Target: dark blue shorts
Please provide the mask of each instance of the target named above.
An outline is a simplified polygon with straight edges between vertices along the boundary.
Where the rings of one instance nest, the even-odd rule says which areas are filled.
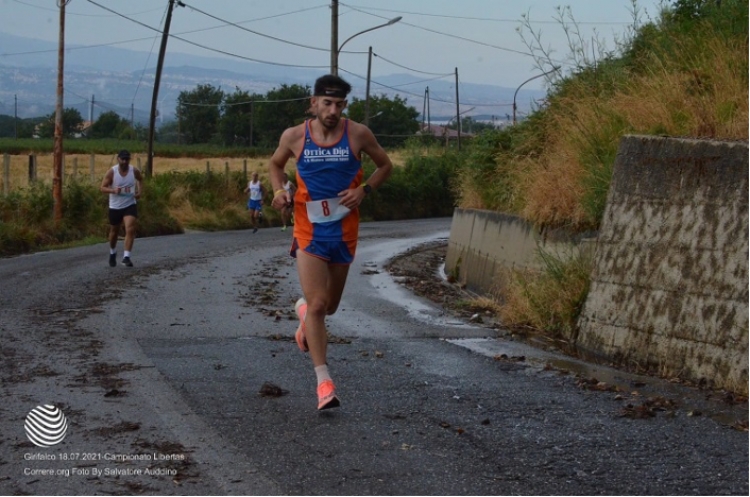
[[[357,244],[357,241],[319,241],[299,240],[295,237],[290,251],[290,255],[296,258],[296,254],[297,250],[302,250],[309,255],[322,259],[331,264],[339,264],[348,265],[352,263],[354,258]]]
[[[255,211],[261,211],[262,209],[262,205],[260,200],[249,200],[247,205],[248,209],[248,210]]]

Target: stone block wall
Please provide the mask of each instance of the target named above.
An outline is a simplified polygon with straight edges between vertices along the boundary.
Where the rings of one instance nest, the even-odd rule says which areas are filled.
[[[699,382],[740,393],[748,394],[748,165],[748,144],[654,137],[626,136],[620,144],[604,216],[594,248],[594,266],[589,294],[580,318],[574,345],[580,350],[605,361]],[[542,232],[522,219],[501,213],[468,209],[455,209],[446,259],[446,270],[475,293],[486,294],[498,289],[500,275],[512,268],[539,268],[538,249],[564,256],[582,241],[562,232]]]
[[[579,321],[579,333],[576,343],[579,348],[610,360],[654,371],[662,375],[707,382],[712,386],[747,394],[748,385],[748,144],[654,137],[626,136],[621,141],[597,243],[590,291]]]

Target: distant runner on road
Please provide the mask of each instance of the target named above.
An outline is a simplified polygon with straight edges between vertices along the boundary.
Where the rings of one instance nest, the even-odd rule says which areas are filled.
[[[282,187],[287,193],[292,200],[292,202],[285,205],[281,209],[282,226],[281,231],[286,231],[287,225],[290,224],[294,225],[293,206],[293,201],[296,190],[295,185],[289,180],[287,172],[283,174],[284,181]]]
[[[265,193],[262,183],[259,179],[258,173],[254,172],[245,190],[245,193],[249,193],[249,197],[247,207],[250,212],[253,225],[253,233],[258,232],[259,223],[262,217],[262,200]]]
[[[117,155],[118,165],[112,167],[106,174],[100,187],[101,192],[109,195],[109,209],[108,214],[110,226],[109,235],[109,244],[110,248],[109,263],[111,267],[116,266],[117,253],[116,248],[120,227],[124,222],[125,230],[124,252],[122,264],[129,267],[133,266],[130,258],[137,227],[137,209],[136,200],[142,195],[143,189],[142,176],[140,170],[130,164],[130,152],[122,149]]]
[[[387,179],[392,169],[391,161],[368,127],[342,117],[351,85],[337,76],[327,75],[316,79],[310,109],[315,117],[283,131],[279,144],[270,161],[270,178],[274,192],[272,206],[279,211],[294,202],[294,231],[290,255],[296,258],[298,274],[303,295],[294,306],[301,323],[295,334],[296,343],[303,352],[310,352],[317,379],[318,409],[323,410],[341,405],[326,364],[327,344],[326,315],[333,315],[338,308],[357,246],[359,219],[358,207],[365,197]],[[296,192],[293,198],[284,188],[284,166],[291,157],[297,157]],[[378,168],[364,183],[361,162],[361,152],[366,153]]]

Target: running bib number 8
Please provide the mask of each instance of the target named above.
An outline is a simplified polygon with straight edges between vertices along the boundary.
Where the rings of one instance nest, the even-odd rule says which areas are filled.
[[[339,198],[331,198],[318,201],[311,201],[306,203],[306,206],[308,217],[311,223],[323,223],[337,221],[347,216],[352,211],[348,208],[339,204]]]

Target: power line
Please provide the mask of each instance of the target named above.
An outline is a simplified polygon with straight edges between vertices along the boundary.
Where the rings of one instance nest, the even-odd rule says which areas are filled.
[[[206,16],[242,30],[256,35],[284,43],[308,49],[329,52],[330,48],[325,48],[311,47],[300,43],[294,42],[258,32],[242,26],[236,23],[231,22],[218,17],[183,2],[184,6],[193,10]]]
[[[387,88],[396,92],[414,96],[419,98],[423,98],[424,94],[417,94],[409,91],[403,90],[397,87],[384,84],[374,80],[370,79],[370,82],[382,87]],[[465,102],[462,105],[469,105],[479,107],[502,107],[511,106],[514,104],[510,103],[484,104]],[[367,78],[342,68],[340,68],[341,71],[351,75],[360,79],[366,80]],[[455,100],[447,100],[431,97],[431,100],[443,103],[456,104]],[[440,79],[439,77],[434,79]]]
[[[319,69],[329,67],[320,65],[316,66],[307,65],[287,64],[262,60],[236,54],[226,51],[206,46],[169,33],[169,37],[174,38],[188,44],[210,51],[223,54],[232,57],[259,63],[278,66],[304,68],[312,68]],[[158,29],[136,20],[119,13],[92,0],[86,0],[89,2],[101,8],[142,26],[155,32],[162,33],[162,31]]]
[[[400,64],[394,62],[380,55],[373,52],[373,56],[379,57],[381,59],[395,66],[414,72],[429,75],[433,75],[442,77],[451,76],[454,74],[452,73],[435,73],[417,70]]]
[[[397,85],[394,85],[394,88],[396,88],[418,84],[422,84],[424,83],[442,79],[448,76],[453,76],[453,74],[448,74],[444,76],[439,76],[431,78],[415,81],[401,84]]]
[[[135,42],[153,39],[153,35],[148,37],[145,37],[127,40],[90,45],[74,47],[65,47],[65,52],[77,50],[102,47]],[[57,52],[57,49],[48,49],[44,50],[9,53],[0,53],[0,56],[6,56],[27,55],[44,53]]]
[[[29,6],[37,9],[54,12],[58,12],[58,10],[54,9],[47,8],[20,0],[12,0],[17,3]],[[108,15],[86,14],[66,11],[66,15],[69,15],[85,17],[113,17],[112,15]],[[127,14],[132,16],[137,15],[148,13],[159,10],[161,9],[159,8],[149,10],[131,14]]]
[[[306,96],[304,97],[292,98],[288,99],[268,100],[253,100],[240,102],[236,102],[228,104],[224,103],[211,104],[199,103],[185,102],[181,102],[180,105],[183,105],[197,107],[216,107],[222,105],[226,107],[259,103],[282,103],[287,102],[302,101],[310,99],[310,96]]]
[[[406,22],[402,21],[399,24],[409,26],[417,29],[449,37],[492,48],[522,55],[533,57],[533,54],[521,51],[487,43],[460,36],[447,33],[432,29]],[[343,4],[359,12],[375,17],[386,19],[385,17],[370,13],[347,4]]]
[[[133,98],[132,103],[134,103],[139,89],[145,73],[147,67],[154,50],[155,44],[158,38],[159,37],[154,37],[153,40],[152,45],[140,76]],[[168,6],[165,9],[160,22],[159,25],[162,25],[167,14]]]
[[[395,91],[401,93],[421,98],[424,96],[409,91],[403,90],[387,85],[381,83],[377,81],[370,79],[370,82],[378,85]],[[366,80],[368,79],[365,77],[342,68],[339,68],[341,71],[361,79]],[[456,103],[453,101],[449,101],[437,99],[432,99],[444,103]]]
[[[518,23],[522,21],[516,19],[512,19],[477,17],[461,16],[455,16],[440,14],[433,14],[420,12],[406,11],[399,10],[360,6],[346,5],[351,8],[357,8],[365,10],[380,11],[430,17],[435,17],[453,19],[471,20],[491,22],[512,23]],[[631,25],[632,21],[628,22],[606,21],[581,21],[576,24],[607,25]],[[533,21],[532,24],[559,24],[559,21]]]
[[[148,36],[126,40],[102,43],[90,45],[71,47],[65,47],[66,52],[77,50],[110,46],[130,43],[148,40],[155,40],[159,37]],[[320,6],[289,12],[284,14],[280,14],[242,21],[239,24],[258,21],[297,13],[320,8]],[[40,50],[9,53],[0,53],[0,57],[5,56],[28,55],[57,52],[57,49]],[[174,35],[180,35],[189,34],[224,28],[226,25],[220,25],[178,32]],[[354,52],[344,51],[345,53],[360,54],[368,52]],[[113,14],[106,17],[125,16],[120,14]],[[156,29],[147,26],[150,29]],[[302,68],[307,66],[298,66]],[[173,34],[169,36],[175,37]],[[327,51],[330,49],[322,49]],[[127,19],[136,22],[135,20]]]

